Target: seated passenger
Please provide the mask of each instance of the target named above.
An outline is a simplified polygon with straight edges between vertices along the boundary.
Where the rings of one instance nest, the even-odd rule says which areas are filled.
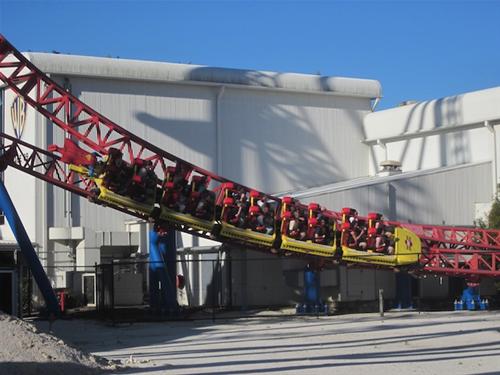
[[[289,224],[289,234],[292,238],[303,241],[307,239],[307,220],[305,216],[299,213],[299,210],[295,210]]]
[[[186,212],[192,215],[196,214],[197,207],[203,193],[207,190],[207,186],[209,182],[207,176],[202,176],[200,177],[193,177],[191,184],[191,188],[189,200],[186,210]]]
[[[188,203],[191,190],[190,185],[186,183],[186,184],[179,193],[175,202],[174,201],[174,206],[173,208],[177,211],[181,213],[185,213]]]
[[[132,172],[130,165],[123,160],[123,154],[121,150],[114,148],[109,148],[107,159],[104,169],[103,185],[107,188],[119,194],[125,195],[131,182]]]
[[[232,216],[228,216],[229,222],[234,225],[240,228],[247,228],[248,224],[247,219],[249,206],[248,195],[244,188],[240,187],[239,186],[238,190],[232,191],[231,194],[234,200],[237,210]]]
[[[207,189],[200,192],[200,198],[197,205],[195,212],[195,216],[205,220],[210,220],[213,216],[215,204],[215,193]]]
[[[261,208],[261,212],[257,217],[257,224],[256,231],[258,231],[266,234],[271,235],[274,233],[274,218],[270,209],[269,204],[264,204]]]
[[[366,229],[360,225],[356,225],[353,229],[351,229],[349,238],[348,243],[348,247],[355,249],[362,250],[366,250],[367,248],[366,235]]]
[[[396,240],[394,236],[394,229],[390,227],[386,229],[384,241],[385,243],[385,251],[387,255],[393,255],[395,252],[395,244]]]
[[[188,184],[187,178],[190,172],[190,167],[183,163],[178,162],[176,166],[167,168],[167,175],[163,183],[163,194],[161,198],[161,203],[170,209],[178,210],[178,205],[184,205],[186,202],[177,202],[180,200],[185,201],[185,197],[180,198],[182,194],[186,195],[186,187]]]
[[[241,201],[241,200],[236,202],[236,211],[233,215],[229,217],[229,222],[234,225],[240,228],[242,228],[246,227],[247,219],[247,210],[248,212],[247,202]]]
[[[335,236],[335,231],[332,225],[329,220],[328,220],[326,224],[326,240],[325,238],[326,245],[331,246],[334,244]],[[339,237],[340,239],[340,234]]]
[[[375,252],[380,253],[381,253],[385,252],[386,246],[385,241],[385,237],[381,234],[377,233],[375,236]]]
[[[262,207],[268,203],[268,199],[267,196],[263,196],[261,197],[257,200],[257,204],[262,210]]]
[[[130,197],[136,200],[143,202],[149,200],[154,200],[154,196],[156,192],[157,182],[157,177],[153,169],[153,164],[151,160],[144,161],[139,159],[134,164],[133,175],[129,190]]]
[[[347,221],[350,223],[351,227],[352,228],[353,228],[357,225],[358,221],[358,213],[356,210],[352,210],[352,212],[348,217]]]
[[[288,236],[295,239],[299,237],[299,216],[298,211],[292,211],[291,209],[291,217],[289,221],[288,230]]]
[[[326,244],[327,242],[327,231],[326,222],[324,218],[320,218],[319,225],[315,228],[314,237],[314,242],[320,244]]]

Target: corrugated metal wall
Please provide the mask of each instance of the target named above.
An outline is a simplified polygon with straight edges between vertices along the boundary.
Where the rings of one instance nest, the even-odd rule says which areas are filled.
[[[270,193],[321,185],[329,182],[340,181],[368,174],[368,148],[359,142],[363,137],[361,124],[363,117],[369,110],[369,101],[365,99],[348,98],[308,94],[264,92],[230,89],[225,91],[221,104],[221,121],[223,152],[223,162],[222,173],[227,177]]]
[[[435,224],[466,225],[472,225],[474,219],[475,203],[490,201],[492,196],[491,187],[492,171],[490,162],[476,165],[409,178],[404,178],[380,184],[376,184],[358,188],[325,194],[310,198],[306,201],[315,201],[333,210],[338,210],[342,207],[355,207],[362,215],[372,211],[383,213],[389,219],[418,223]]]

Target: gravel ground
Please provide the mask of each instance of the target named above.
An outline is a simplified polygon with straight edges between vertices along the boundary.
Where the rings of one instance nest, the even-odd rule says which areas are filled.
[[[9,315],[0,312],[0,374],[10,375],[39,374],[67,374],[76,375],[97,374],[118,369],[117,365],[103,358],[99,358],[93,355],[87,354],[65,344],[63,340],[48,334],[39,332],[33,325]]]
[[[273,373],[302,374],[427,374],[500,374],[500,312],[454,312],[424,313],[412,312],[408,313],[387,313],[383,319],[375,314],[358,314],[316,318],[310,317],[286,317],[242,319],[212,322],[208,321],[126,324],[114,327],[91,321],[57,321],[53,328],[56,335],[83,349],[110,359],[127,361],[133,368],[116,371],[120,374],[258,374]],[[47,322],[38,322],[39,327],[43,329],[49,326]]]

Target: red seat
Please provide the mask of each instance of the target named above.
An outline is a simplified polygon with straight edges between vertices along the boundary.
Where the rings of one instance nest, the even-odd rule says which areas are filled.
[[[315,211],[319,210],[319,206],[320,208],[319,204],[315,203],[310,203],[308,207],[309,209],[310,210]]]
[[[250,197],[253,198],[258,198],[260,195],[261,194],[257,191],[254,190],[250,191]]]
[[[342,214],[349,215],[353,215],[357,212],[356,210],[352,208],[351,208],[346,207],[342,208]]]
[[[259,206],[251,206],[249,209],[250,216],[251,214],[252,216],[260,214],[261,211]]]
[[[282,201],[283,203],[288,205],[292,203],[293,202],[293,198],[291,197],[285,197],[281,199],[283,200]]]
[[[233,205],[234,203],[234,199],[230,197],[225,197],[227,198],[224,198],[223,204],[226,205]]]
[[[346,222],[342,223],[341,229],[342,231],[346,231],[350,229],[350,223]]]

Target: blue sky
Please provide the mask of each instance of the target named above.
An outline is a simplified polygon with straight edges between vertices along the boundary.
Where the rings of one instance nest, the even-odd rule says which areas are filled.
[[[177,62],[236,68],[242,68],[378,79],[382,84],[384,97],[378,109],[392,107],[404,100],[422,100],[436,98],[500,85],[500,1],[291,1],[71,1],[46,1],[0,0],[0,32],[21,50],[48,51],[76,54]]]

